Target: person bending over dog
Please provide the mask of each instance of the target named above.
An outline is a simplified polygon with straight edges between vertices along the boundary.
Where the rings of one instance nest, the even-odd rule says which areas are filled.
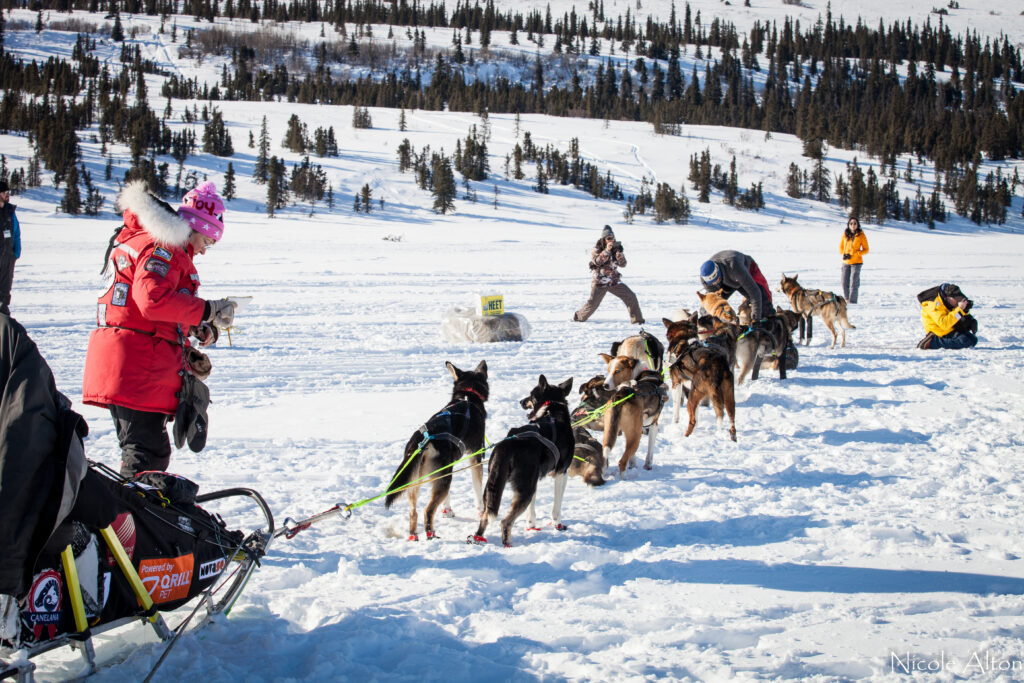
[[[610,293],[621,299],[626,306],[633,324],[643,324],[644,319],[636,296],[630,288],[622,283],[618,268],[627,266],[622,244],[616,240],[611,227],[605,224],[600,238],[592,250],[589,267],[592,272],[592,285],[590,295],[583,307],[574,313],[573,322],[584,322],[595,312],[606,294]]]
[[[132,478],[144,470],[166,470],[172,453],[165,425],[177,410],[185,371],[203,379],[210,369],[208,357],[190,346],[185,336],[192,335],[204,346],[216,342],[218,328],[232,325],[235,303],[229,299],[205,300],[196,296],[200,281],[192,259],[217,243],[223,234],[223,205],[211,181],[188,192],[177,210],[148,192],[141,181],[127,184],[117,199],[125,223],[111,236],[103,271],[114,265],[114,280],[98,301],[97,326],[89,338],[83,383],[83,403],[110,409],[122,454],[121,475]]]
[[[922,291],[918,296],[921,307],[922,322],[927,335],[916,345],[921,349],[960,349],[974,347],[977,343],[977,320],[969,314],[973,304],[955,284],[945,283]]]
[[[715,254],[701,265],[700,277],[705,289],[710,292],[716,292],[727,300],[735,291],[740,291],[751,306],[751,329],[766,330],[769,318],[775,317],[771,294],[766,280],[752,257],[734,250],[725,250]]]

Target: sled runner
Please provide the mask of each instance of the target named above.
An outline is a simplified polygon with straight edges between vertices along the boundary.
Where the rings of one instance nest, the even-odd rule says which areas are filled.
[[[20,603],[15,629],[0,627],[0,680],[15,679],[20,683],[33,681],[34,657],[66,645],[80,651],[88,667],[82,676],[95,672],[96,660],[91,637],[136,621],[148,622],[162,641],[172,641],[185,630],[191,615],[171,631],[161,614],[195,601],[193,614],[205,606],[206,618],[230,612],[265,553],[275,531],[272,513],[260,493],[248,488],[232,488],[196,496],[197,486],[186,479],[161,472],[144,473],[136,480],[124,481],[101,465],[91,464],[90,471],[103,477],[122,511],[110,526],[92,530],[78,520],[67,524],[59,536],[63,549],[51,542],[37,562],[27,598]],[[263,527],[248,534],[229,528],[220,515],[206,511],[201,505],[233,499],[261,516]]]

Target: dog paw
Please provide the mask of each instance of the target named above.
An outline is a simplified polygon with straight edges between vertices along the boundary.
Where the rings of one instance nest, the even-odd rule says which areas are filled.
[[[642,468],[649,471],[653,469],[653,465],[645,464]]]
[[[555,530],[559,531],[563,531],[567,530],[568,527],[560,522],[556,523],[553,522],[552,525]]]
[[[432,531],[428,531],[427,533],[426,531],[426,539],[429,540],[435,540],[439,538],[436,533]]]
[[[442,516],[445,518],[453,518],[456,516],[451,508],[444,508],[442,511]]]
[[[529,531],[540,531],[541,529],[539,527],[535,526],[528,526],[526,530]]]
[[[480,545],[487,544],[488,540],[484,537],[479,535],[471,535],[467,537],[467,544],[471,544]]]
[[[503,548],[508,549],[513,547],[513,545],[509,542],[503,544]]]
[[[407,540],[410,541],[418,541],[419,539],[418,535],[416,534],[410,534]]]

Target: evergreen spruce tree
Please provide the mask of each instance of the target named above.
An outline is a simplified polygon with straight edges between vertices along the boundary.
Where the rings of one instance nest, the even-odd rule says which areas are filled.
[[[125,37],[124,31],[121,22],[119,11],[115,13],[114,24],[111,31],[111,39],[116,42],[120,42],[124,41]]]
[[[367,182],[361,189],[360,194],[360,199],[364,212],[368,214],[371,212],[372,206],[372,190]]]
[[[820,202],[830,202],[832,184],[829,170],[825,168],[823,154],[815,159],[815,164],[810,176],[810,193],[813,198]]]
[[[445,214],[455,209],[454,201],[457,191],[456,185],[450,159],[442,154],[435,154],[432,160],[431,191],[434,198],[433,210],[438,213]]]
[[[286,133],[282,142],[282,146],[296,153],[301,154],[305,152],[307,147],[307,129],[296,114],[292,114],[288,120]]]
[[[261,183],[267,183],[269,178],[268,168],[269,162],[268,158],[270,146],[266,115],[262,120],[257,157],[254,164],[253,177],[254,181]],[[269,215],[274,215],[270,212]]]
[[[60,206],[61,212],[73,215],[79,215],[82,211],[82,202],[79,187],[79,178],[77,166],[72,164],[68,170],[65,180],[65,191]]]
[[[217,156],[226,157],[232,156],[234,152],[231,138],[223,120],[221,112],[215,108],[209,122],[204,126],[203,139],[203,151]]]
[[[789,167],[789,171],[787,175],[787,180],[786,191],[787,195],[793,198],[800,198],[803,196],[802,187],[802,175],[800,169],[795,163],[791,163]]]
[[[222,197],[227,201],[232,200],[235,196],[236,189],[235,184],[235,173],[232,162],[229,162],[225,175],[223,188],[222,189]]]

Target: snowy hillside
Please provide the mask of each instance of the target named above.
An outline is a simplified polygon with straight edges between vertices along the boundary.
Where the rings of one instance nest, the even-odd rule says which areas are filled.
[[[408,505],[371,503],[274,545],[230,617],[184,637],[160,670],[170,680],[622,680],[889,679],[941,670],[941,679],[1020,679],[1024,670],[1024,500],[1021,421],[1024,416],[1024,224],[1022,198],[1015,196],[1002,226],[980,227],[954,214],[934,230],[908,223],[864,224],[870,244],[846,348],[830,350],[822,323],[786,382],[771,371],[737,389],[737,443],[702,408],[692,437],[664,411],[653,471],[636,470],[595,490],[571,479],[563,508],[564,533],[548,527],[552,484],[543,481],[538,495],[539,533],[517,524],[511,549],[502,549],[493,524],[486,547],[464,543],[477,526],[468,472],[455,475],[452,497],[458,517],[438,521],[439,541],[406,542]],[[430,194],[397,167],[400,143],[450,153],[483,118],[469,113],[409,111],[403,132],[397,110],[369,107],[373,128],[352,128],[353,109],[279,102],[217,102],[235,144],[232,158],[192,154],[183,167],[222,185],[229,160],[238,175],[238,197],[227,205],[225,238],[197,261],[204,297],[254,296],[231,339],[213,348],[211,435],[205,452],[176,451],[170,469],[198,481],[204,491],[245,485],[263,492],[280,522],[376,496],[386,488],[408,438],[450,395],[445,360],[467,369],[486,358],[491,377],[487,435],[493,443],[526,419],[519,403],[541,375],[578,384],[604,371],[598,354],[637,329],[611,296],[588,324],[569,321],[589,292],[588,253],[604,224],[612,224],[627,252],[624,280],[638,295],[650,331],[663,337],[662,316],[697,305],[698,267],[713,252],[734,247],[754,256],[774,288],[784,272],[808,286],[839,291],[839,240],[846,212],[838,206],[785,195],[789,164],[810,167],[797,137],[710,126],[683,126],[680,136],[655,135],[650,124],[495,113],[488,116],[490,178],[470,185],[478,201],[457,198],[453,215],[433,214]],[[87,455],[115,467],[120,458],[109,414],[80,404],[82,367],[103,281],[97,273],[116,217],[110,210],[116,182],[130,163],[127,147],[108,146],[118,168],[106,182],[100,142],[84,136],[84,161],[109,199],[100,218],[72,218],[53,212],[63,193],[48,183],[15,197],[24,240],[11,306],[90,425]],[[566,150],[577,137],[581,155],[634,195],[645,181],[686,187],[694,215],[687,225],[623,220],[623,204],[552,183],[549,194],[534,193],[532,164],[521,181],[504,175],[505,159],[528,131],[534,143]],[[334,189],[336,206],[299,204],[266,218],[266,187],[250,181],[257,151],[247,145],[266,117],[273,153],[293,165],[303,158],[280,145],[292,113],[312,129],[333,126],[340,156],[317,158]],[[917,292],[943,281],[957,282],[974,301],[981,342],[970,351],[921,351]],[[439,333],[444,311],[495,293],[530,322],[534,334],[523,343],[450,344]],[[735,154],[740,188],[763,182],[767,208],[756,213],[724,205],[719,191],[700,204],[687,181],[690,157],[705,150],[724,168]],[[136,627],[100,639],[101,681],[137,681],[146,676],[164,648]],[[219,64],[180,57],[156,19],[136,18],[143,56],[180,75],[217,79]],[[949,25],[1024,39],[1017,2],[950,10]],[[27,26],[7,33],[6,47],[23,55],[70,54],[76,34],[46,29],[39,39]],[[734,1],[728,12],[772,19],[787,13],[813,22],[825,3],[752,2],[750,11]],[[901,155],[896,180],[902,197],[933,189],[931,164]],[[41,680],[67,679],[80,669],[72,653],[56,653],[39,661]],[[877,23],[885,2],[832,3],[833,13]],[[0,135],[9,168],[25,166],[32,152],[24,137]],[[836,174],[854,160],[882,172],[866,154],[832,148],[825,163]],[[372,189],[373,213],[353,213],[352,197],[366,184]],[[901,3],[901,13],[922,22],[933,2]],[[180,114],[208,102],[174,100],[174,129],[185,130]],[[148,91],[154,111],[166,106],[154,75]],[[982,164],[1009,177],[1021,161]],[[690,3],[707,14],[726,7],[715,0]],[[667,14],[668,3],[644,2],[643,10]],[[626,10],[623,0],[606,0],[605,12]],[[36,14],[16,9],[12,16],[30,25]],[[447,46],[452,32],[439,29],[432,41]],[[112,59],[118,49],[105,43],[96,52]]]

